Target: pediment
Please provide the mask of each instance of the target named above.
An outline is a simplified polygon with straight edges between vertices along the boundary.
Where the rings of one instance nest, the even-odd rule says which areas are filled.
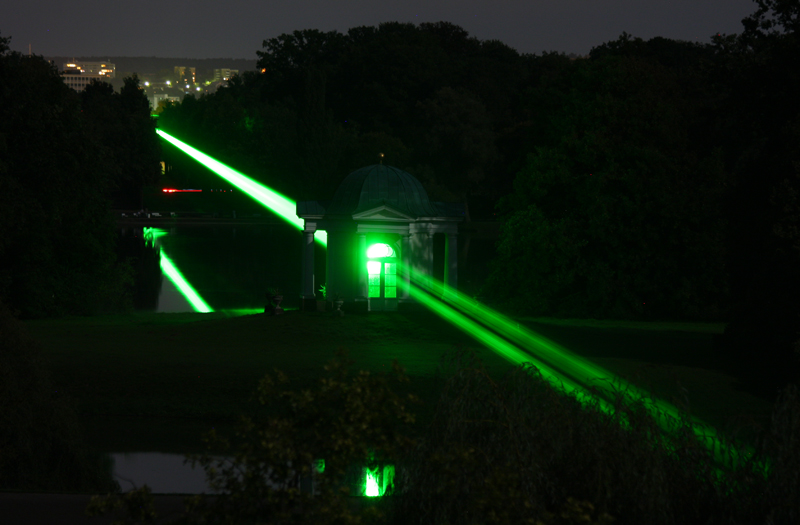
[[[365,220],[392,221],[412,221],[416,219],[386,204],[367,210],[356,213],[352,215],[353,219],[361,221]]]

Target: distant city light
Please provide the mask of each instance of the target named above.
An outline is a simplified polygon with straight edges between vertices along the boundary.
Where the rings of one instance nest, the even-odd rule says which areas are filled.
[[[144,84],[145,86],[149,86],[151,84],[147,81],[145,81]]]
[[[166,83],[166,85],[169,85],[167,86],[171,85],[171,81],[167,80]]]

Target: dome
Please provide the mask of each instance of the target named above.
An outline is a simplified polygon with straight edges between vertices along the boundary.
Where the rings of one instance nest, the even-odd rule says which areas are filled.
[[[349,174],[339,186],[332,200],[327,207],[325,215],[352,215],[385,205],[412,217],[430,217],[439,215],[429,199],[425,190],[419,181],[411,174],[391,166],[376,164],[359,169]]]

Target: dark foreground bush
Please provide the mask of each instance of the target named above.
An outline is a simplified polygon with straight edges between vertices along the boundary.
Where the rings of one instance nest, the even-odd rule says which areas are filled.
[[[264,378],[257,393],[260,413],[243,419],[243,427],[232,444],[211,435],[210,444],[231,446],[228,460],[209,455],[194,459],[205,467],[212,487],[223,492],[221,496],[192,498],[183,523],[260,523],[533,524],[538,525],[592,523],[647,524],[797,523],[799,504],[800,398],[796,388],[789,388],[776,408],[772,430],[754,449],[720,442],[739,462],[733,467],[720,463],[697,437],[687,421],[676,420],[667,433],[655,422],[644,401],[620,397],[603,410],[597,403],[583,403],[542,379],[535,368],[523,365],[498,382],[473,357],[461,355],[453,360],[431,426],[416,429],[405,399],[393,392],[392,382],[406,380],[398,366],[393,379],[362,372],[349,374],[347,360],[340,356],[326,367],[328,374],[315,390],[287,391],[282,373]],[[383,498],[358,498],[361,468],[395,464],[397,471],[394,485]],[[114,497],[93,503],[96,510],[131,507],[122,498]],[[140,512],[149,496],[147,488],[126,497]]]
[[[75,412],[65,398],[50,382],[42,366],[40,353],[20,322],[15,319],[7,308],[0,301],[0,490],[73,491],[118,490],[118,484],[112,479],[107,457],[100,454],[90,454],[84,446]]]
[[[758,523],[796,523],[800,515],[799,457],[800,449],[800,401],[796,387],[788,389],[776,409],[772,432],[755,450],[729,443],[719,443],[735,457],[745,458],[733,468],[721,465],[698,439],[687,420],[676,420],[670,432],[663,431],[646,407],[646,400],[630,401],[620,394],[609,410],[602,410],[597,403],[583,404],[541,378],[534,367],[518,367],[500,382],[494,381],[478,363],[458,363],[441,396],[434,421],[425,438],[405,461],[398,515],[404,523],[535,523],[559,518],[569,498],[593,505],[583,516],[600,520],[609,515],[619,524]]]

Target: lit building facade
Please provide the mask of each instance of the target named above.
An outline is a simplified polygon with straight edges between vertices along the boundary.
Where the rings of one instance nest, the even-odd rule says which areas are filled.
[[[233,76],[238,74],[240,70],[234,69],[222,68],[220,69],[213,69],[214,75],[213,81],[227,81]]]
[[[115,64],[107,62],[86,62],[75,61],[63,64],[62,78],[65,84],[76,91],[83,91],[93,80],[106,81],[115,78]]]
[[[107,62],[88,62],[75,61],[63,64],[63,69],[64,73],[78,74],[101,77],[105,79],[111,79],[115,78],[115,64]]]

